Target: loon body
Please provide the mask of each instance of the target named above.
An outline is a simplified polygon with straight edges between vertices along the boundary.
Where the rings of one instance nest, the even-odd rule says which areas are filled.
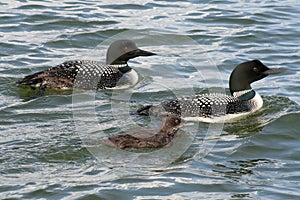
[[[125,134],[121,135],[113,136],[103,141],[104,144],[122,149],[129,148],[156,148],[163,147],[167,145],[172,141],[175,136],[176,133],[179,128],[181,122],[181,118],[175,115],[170,115],[172,116],[167,116],[162,123],[161,127],[159,131],[149,130],[139,130],[132,133]]]
[[[157,55],[153,53],[139,49],[133,41],[127,40],[117,40],[111,44],[107,52],[106,61],[106,65],[96,61],[85,60],[69,61],[48,69],[25,77],[17,82],[18,85],[29,85],[32,87],[39,87],[42,91],[46,88],[65,89],[71,88],[90,89],[124,88],[129,87],[136,84],[138,80],[138,73],[127,64],[128,60],[140,56],[146,56]]]
[[[210,93],[197,95],[173,100],[156,106],[149,105],[141,108],[136,112],[141,115],[163,115],[171,113],[175,114],[184,118],[187,120],[208,122],[211,123],[229,121],[235,118],[241,117],[241,116],[252,113],[260,109],[263,105],[263,101],[260,95],[251,88],[250,84],[263,78],[271,74],[275,74],[285,71],[282,69],[272,69],[267,67],[257,59],[239,64],[232,72],[230,78],[229,83],[231,95],[229,95],[218,93]]]

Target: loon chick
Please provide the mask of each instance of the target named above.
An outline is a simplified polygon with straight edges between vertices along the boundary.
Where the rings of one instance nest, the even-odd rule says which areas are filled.
[[[171,115],[166,117],[162,123],[161,127],[159,131],[149,130],[139,130],[132,133],[114,136],[108,138],[108,139],[101,141],[105,144],[109,146],[113,146],[121,149],[130,148],[155,148],[162,147],[167,145],[172,141],[175,136],[176,133],[179,128],[181,122],[181,118],[175,115]]]
[[[262,79],[271,74],[276,74],[285,71],[284,69],[270,69],[258,60],[253,60],[251,61],[245,62],[238,65],[236,67],[232,72],[230,76],[229,84],[231,95],[227,95],[219,93],[213,93],[203,94],[177,99],[155,106],[149,105],[138,109],[137,113],[141,115],[163,115],[171,113],[184,117],[184,119],[194,121],[199,121],[211,123],[227,121],[256,111],[262,107],[263,101],[260,95],[251,88],[250,84],[261,79]]]
[[[84,60],[68,61],[54,67],[48,69],[25,77],[17,82],[18,85],[29,85],[32,87],[39,87],[42,94],[45,88],[64,89],[74,88],[85,89],[99,89],[127,87],[137,84],[138,76],[135,70],[128,66],[127,62],[131,59],[140,56],[151,56],[157,54],[139,49],[133,41],[127,40],[118,40],[113,42],[108,49],[106,57],[106,65],[96,61]]]

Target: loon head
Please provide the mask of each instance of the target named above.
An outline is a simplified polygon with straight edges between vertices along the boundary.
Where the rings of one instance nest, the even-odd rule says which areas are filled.
[[[106,57],[106,64],[126,64],[128,60],[139,56],[148,56],[157,55],[154,53],[150,52],[139,49],[133,41],[129,40],[118,40],[114,42],[113,42],[108,49]]]
[[[232,96],[234,92],[242,91],[246,90],[250,90],[251,88],[250,84],[261,79],[262,79],[271,74],[277,74],[286,71],[285,69],[277,68],[269,68],[263,64],[263,63],[258,60],[251,60],[253,61],[248,61],[240,64],[236,66],[236,67],[231,73],[229,82],[230,90]]]

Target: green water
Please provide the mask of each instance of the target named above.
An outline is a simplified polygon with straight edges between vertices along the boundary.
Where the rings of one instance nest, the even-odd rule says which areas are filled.
[[[5,1],[0,2],[0,149],[0,199],[213,199],[300,199],[300,193],[300,127],[299,122],[300,82],[299,29],[300,5],[298,1],[180,1],[172,0],[142,1],[113,3],[109,1]],[[268,66],[285,68],[289,71],[281,75],[271,76],[252,84],[253,88],[263,96],[265,106],[254,114],[232,123],[211,125],[203,123],[186,123],[171,146],[156,151],[142,152],[127,152],[103,146],[100,142],[104,137],[143,128],[158,128],[160,119],[133,115],[134,111],[142,105],[155,104],[177,97],[209,91],[228,91],[228,79],[233,67],[245,60],[259,59]],[[45,96],[28,101],[23,100],[37,93],[29,87],[16,87],[15,82],[22,77],[68,60],[85,59],[105,61],[106,49],[111,41],[125,38],[135,40],[139,47],[157,53],[157,56],[133,59],[129,64],[140,74],[140,82],[134,87],[126,90],[110,91],[65,91],[47,90]]]

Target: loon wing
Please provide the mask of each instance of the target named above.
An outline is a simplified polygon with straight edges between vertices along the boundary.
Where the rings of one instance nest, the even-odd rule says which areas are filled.
[[[42,84],[44,87],[60,89],[65,88],[70,88],[74,87],[84,89],[103,89],[107,87],[114,87],[117,81],[122,77],[122,73],[117,69],[101,63],[96,61],[89,61],[82,60],[78,61],[68,61],[54,67],[48,69],[25,77],[17,82],[17,84],[22,85],[29,85],[33,87],[40,87]]]
[[[149,105],[141,108],[136,112],[141,115],[164,115],[172,113],[184,117],[210,117],[221,116],[227,114],[231,114],[250,111],[251,109],[247,102],[239,100],[239,99],[232,96],[225,95],[225,94],[212,93],[210,94],[203,94],[182,98],[173,100],[166,103],[161,104],[157,106],[153,106]]]
[[[55,84],[57,88],[59,85],[64,86],[67,84],[63,82],[68,82],[70,83],[66,85],[72,85],[75,78],[77,74],[77,69],[76,64],[80,64],[78,62],[74,61],[69,61],[43,71],[38,72],[31,75],[26,76],[22,79],[18,81],[17,80],[17,84],[22,85],[29,85],[33,87],[38,87],[41,85],[50,86]]]

